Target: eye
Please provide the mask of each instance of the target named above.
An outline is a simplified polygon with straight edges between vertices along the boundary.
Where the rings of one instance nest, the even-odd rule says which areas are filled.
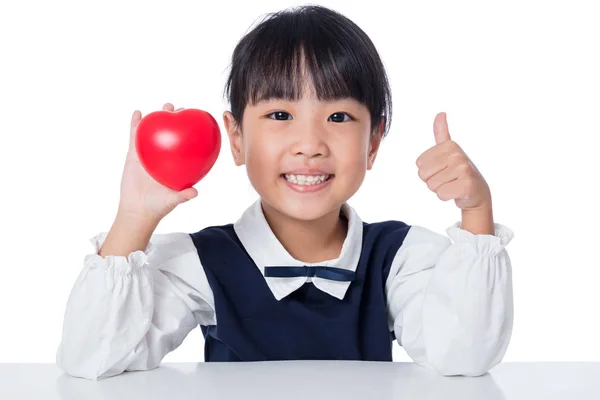
[[[346,122],[352,120],[352,117],[346,113],[342,112],[339,112],[332,114],[328,120],[332,120],[333,122]],[[292,119],[290,114],[286,112],[282,111],[277,111],[266,115],[271,119],[279,120],[283,121],[284,120],[288,120]],[[275,116],[274,118],[271,116]],[[347,117],[347,119],[344,118]],[[332,119],[333,116],[333,120]]]
[[[331,115],[330,120],[333,116],[333,122],[345,122],[353,119],[346,113],[340,112],[338,112]],[[344,116],[349,118],[346,120],[344,120]]]
[[[279,120],[288,120],[287,116],[291,116],[289,113],[281,111],[277,111],[266,115],[269,119],[271,115],[275,115],[277,116],[273,119]],[[290,117],[289,119],[291,119]],[[274,118],[271,118],[272,119]]]

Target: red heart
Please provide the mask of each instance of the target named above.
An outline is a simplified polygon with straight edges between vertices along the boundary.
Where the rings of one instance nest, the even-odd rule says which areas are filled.
[[[138,124],[136,134],[136,148],[141,164],[151,177],[163,185],[174,190],[179,191],[189,188],[201,180],[212,168],[219,154],[221,145],[221,134],[216,120],[207,112],[196,109],[185,109],[176,112],[166,111],[156,111],[145,116]]]

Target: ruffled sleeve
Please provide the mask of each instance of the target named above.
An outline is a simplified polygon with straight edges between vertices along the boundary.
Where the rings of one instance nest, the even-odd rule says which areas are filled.
[[[415,362],[432,368],[444,375],[480,376],[500,362],[506,351],[512,333],[513,321],[512,267],[506,248],[515,234],[503,224],[495,223],[495,235],[475,234],[460,228],[460,221],[446,229],[447,237],[420,226],[412,226],[393,261],[386,283],[390,328],[394,330],[398,342]]]
[[[131,253],[127,256],[113,256],[101,257],[98,253],[106,238],[108,232],[101,232],[88,239],[94,249],[94,253],[88,254],[84,257],[84,265],[90,268],[102,268],[106,270],[112,269],[117,273],[124,275],[137,270],[148,263],[149,258],[155,254],[156,245],[152,242],[156,240],[156,236],[153,236],[145,250],[138,250]]]
[[[498,223],[494,223],[495,233],[494,235],[484,234],[474,234],[469,231],[460,228],[462,221],[458,221],[446,229],[446,233],[454,243],[460,243],[473,248],[478,254],[496,255],[504,249],[514,237],[514,232],[506,226]]]
[[[102,232],[89,239],[95,251],[85,256],[83,266],[68,299],[64,316],[62,336],[56,355],[56,363],[67,375],[96,380],[120,374],[125,371],[148,370],[157,367],[165,355],[178,347],[190,331],[199,325],[211,325],[216,323],[213,295],[190,236],[186,233],[153,234],[146,249],[132,252],[127,256],[99,256],[98,252],[108,233]]]

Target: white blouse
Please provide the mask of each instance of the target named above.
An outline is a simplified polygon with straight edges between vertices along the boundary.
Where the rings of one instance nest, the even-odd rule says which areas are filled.
[[[70,293],[65,311],[62,338],[56,353],[56,364],[68,375],[96,380],[114,376],[126,371],[155,369],[167,353],[177,348],[189,333],[199,325],[215,325],[217,320],[213,296],[196,249],[189,235],[182,232],[153,234],[145,251],[135,251],[127,256],[101,256],[97,254],[108,232],[101,232],[90,239],[95,251],[85,256],[83,268]],[[398,343],[416,363],[434,369],[443,375],[481,376],[501,361],[509,344],[513,326],[512,266],[505,247],[515,235],[507,226],[495,223],[495,235],[475,235],[460,228],[459,221],[446,229],[448,237],[416,225],[412,226],[394,259],[385,287],[387,299],[390,331],[394,330]],[[276,239],[267,224],[258,201],[249,208],[235,225],[236,232],[260,269],[261,262],[259,254],[278,254],[290,263],[303,263],[293,259]],[[349,230],[339,258],[332,261],[358,262],[363,223],[353,208],[346,204],[342,207],[349,221]],[[285,287],[282,278],[266,278],[275,297],[279,299],[296,289]],[[342,298],[346,288],[320,286],[318,281],[314,284],[332,295]]]

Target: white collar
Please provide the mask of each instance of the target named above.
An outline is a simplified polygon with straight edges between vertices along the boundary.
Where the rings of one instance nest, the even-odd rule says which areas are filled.
[[[348,220],[348,232],[338,258],[315,263],[305,263],[292,257],[278,240],[274,234],[265,218],[259,198],[244,212],[238,221],[234,223],[234,229],[237,236],[256,265],[264,276],[264,266],[330,266],[350,270],[355,272],[361,255],[363,225],[355,210],[346,203],[343,204],[341,210]],[[299,288],[310,278],[317,288],[339,299],[343,299],[351,282],[330,280],[317,277],[309,278],[300,276],[287,278],[271,277],[265,277],[266,282],[278,301]]]

